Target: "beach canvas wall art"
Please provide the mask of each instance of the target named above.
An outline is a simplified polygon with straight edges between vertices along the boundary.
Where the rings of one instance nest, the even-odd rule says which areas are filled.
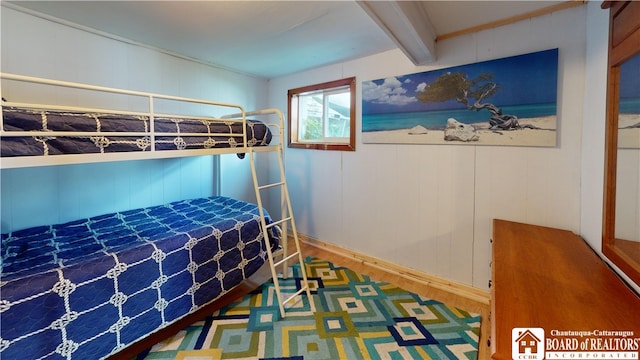
[[[457,144],[554,147],[557,143],[557,98],[558,76],[558,48],[538,52],[436,70],[362,82],[362,143],[426,144]]]

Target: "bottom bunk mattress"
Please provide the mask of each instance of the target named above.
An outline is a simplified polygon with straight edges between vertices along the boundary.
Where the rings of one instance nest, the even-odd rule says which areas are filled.
[[[219,297],[259,269],[267,259],[266,246],[261,229],[258,206],[222,196],[173,202],[169,204],[99,216],[58,225],[43,226],[2,234],[2,253],[0,293],[0,359],[100,359],[112,354],[183,317]],[[277,246],[279,233],[270,234],[271,247]]]

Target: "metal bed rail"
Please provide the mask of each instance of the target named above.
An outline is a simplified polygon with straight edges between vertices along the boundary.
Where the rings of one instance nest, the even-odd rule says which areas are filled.
[[[54,104],[43,104],[7,101],[3,99],[2,106],[62,111],[107,114],[116,114],[132,116],[146,116],[149,120],[149,128],[144,131],[112,131],[108,132],[94,131],[6,131],[4,119],[0,114],[0,136],[7,137],[41,136],[74,137],[109,136],[114,137],[149,137],[151,147],[149,151],[113,152],[82,154],[7,157],[0,159],[0,168],[10,168],[65,164],[180,157],[207,155],[248,153],[250,148],[247,137],[247,116],[278,115],[276,122],[263,121],[270,128],[279,128],[272,134],[282,141],[284,124],[282,113],[276,109],[271,109],[248,112],[240,105],[230,103],[116,88],[49,79],[6,73],[0,73],[3,89],[6,81],[36,84],[94,92],[115,94],[137,98],[146,103],[144,111],[135,111],[94,107],[83,107]],[[200,120],[215,123],[226,123],[233,122],[242,123],[242,131],[235,133],[212,133],[156,132],[155,127],[155,118],[176,118]],[[236,147],[180,150],[155,150],[156,138],[161,136],[206,137],[223,136],[237,138],[238,142]],[[184,104],[205,107],[208,112],[232,115],[210,116],[160,112],[156,111],[158,101],[175,102],[180,105]],[[270,146],[256,147],[256,151],[274,151],[276,147]]]

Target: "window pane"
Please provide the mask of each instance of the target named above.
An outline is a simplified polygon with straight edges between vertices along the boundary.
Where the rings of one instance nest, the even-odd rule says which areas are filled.
[[[326,136],[329,138],[344,138],[348,139],[350,135],[350,94],[347,88],[347,91],[331,94],[327,96]]]
[[[321,140],[323,138],[322,127],[322,119],[323,111],[322,109],[323,97],[322,93],[314,93],[310,94],[304,94],[299,96],[299,112],[298,139],[301,141]]]

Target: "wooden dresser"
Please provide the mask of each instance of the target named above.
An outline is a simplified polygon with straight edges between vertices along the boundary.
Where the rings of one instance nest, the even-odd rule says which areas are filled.
[[[640,300],[586,243],[583,239],[569,231],[499,220],[493,220],[493,253],[491,295],[491,353],[493,359],[512,359],[512,328],[543,328],[549,337],[553,330],[568,331],[633,331],[633,338],[640,339]]]

